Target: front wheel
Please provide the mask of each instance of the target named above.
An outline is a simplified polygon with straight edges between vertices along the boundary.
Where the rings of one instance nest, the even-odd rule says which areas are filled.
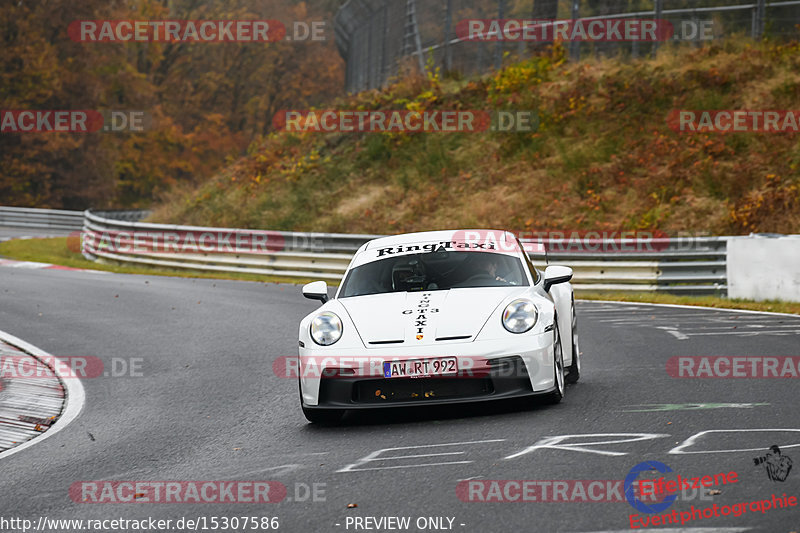
[[[555,322],[554,335],[555,337],[553,346],[554,356],[555,389],[545,396],[545,402],[549,404],[557,404],[561,402],[564,396],[565,390],[565,380],[563,354],[562,343],[557,322],[557,319]]]
[[[320,425],[335,425],[339,423],[343,417],[345,411],[341,409],[309,409],[302,405],[302,410],[304,415],[309,422]]]

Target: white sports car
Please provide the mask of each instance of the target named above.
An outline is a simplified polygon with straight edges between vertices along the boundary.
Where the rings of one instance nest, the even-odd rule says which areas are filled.
[[[325,281],[317,281],[302,288],[305,297],[322,301],[323,306],[303,319],[299,328],[299,380],[302,411],[310,422],[326,424],[338,423],[346,410],[429,405],[542,395],[552,404],[562,401],[566,383],[578,382],[581,367],[570,267],[550,266],[543,272],[535,267],[527,251],[543,251],[542,245],[523,244],[509,231],[465,230],[416,233],[380,238],[363,244],[353,257],[334,298],[329,299]]]

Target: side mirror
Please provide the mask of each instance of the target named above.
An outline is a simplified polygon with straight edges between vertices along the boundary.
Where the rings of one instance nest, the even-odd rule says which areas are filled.
[[[328,301],[327,285],[325,281],[317,281],[305,285],[302,290],[304,297],[313,300],[318,300],[324,303]]]
[[[550,266],[546,268],[544,279],[544,290],[549,292],[550,288],[554,285],[569,282],[573,276],[573,271],[571,268],[563,266]]]

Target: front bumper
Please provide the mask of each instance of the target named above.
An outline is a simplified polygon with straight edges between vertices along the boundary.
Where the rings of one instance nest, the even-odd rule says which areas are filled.
[[[448,343],[437,348],[433,354],[430,346],[410,349],[392,348],[376,352],[373,348],[367,353],[339,353],[334,356],[332,351],[301,349],[300,368],[305,368],[304,361],[325,361],[321,377],[304,375],[300,377],[302,404],[307,408],[332,409],[368,409],[386,407],[402,407],[475,402],[532,396],[551,392],[555,387],[555,377],[553,365],[553,336],[550,332],[506,340],[477,341],[469,343]],[[459,360],[459,369],[470,368],[456,376],[408,378],[385,378],[372,366],[372,373],[352,364],[352,360],[367,357],[373,362],[394,359],[415,359],[454,356]],[[357,375],[349,375],[354,367]]]

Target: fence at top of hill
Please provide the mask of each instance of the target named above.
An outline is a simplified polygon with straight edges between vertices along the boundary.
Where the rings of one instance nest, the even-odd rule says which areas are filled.
[[[480,74],[501,68],[506,62],[529,56],[552,40],[557,25],[546,21],[583,21],[583,25],[572,23],[564,41],[572,61],[591,56],[624,54],[634,57],[650,56],[667,43],[681,41],[695,46],[723,38],[763,37],[788,38],[797,35],[800,22],[800,1],[669,0],[520,0],[349,0],[336,12],[335,27],[337,46],[346,63],[346,88],[350,93],[379,88],[408,70],[437,69],[462,75]],[[647,20],[664,21],[657,34],[651,33],[632,40],[625,38],[625,23]],[[535,20],[539,27],[515,31],[514,25],[519,22],[533,25]],[[600,26],[586,27],[596,18],[606,21],[605,31],[599,31]],[[494,21],[506,21],[500,26],[490,24]]]

